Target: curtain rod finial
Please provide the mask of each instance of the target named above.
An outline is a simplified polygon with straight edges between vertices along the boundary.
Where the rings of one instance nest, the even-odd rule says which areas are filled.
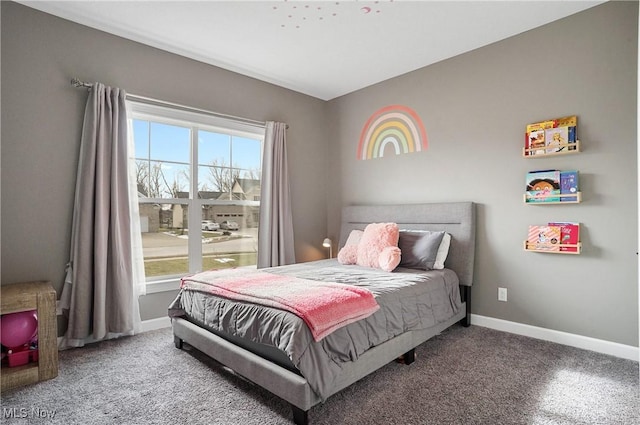
[[[92,88],[92,84],[81,81],[79,79],[74,77],[74,78],[71,79],[71,85],[77,88],[82,87]]]

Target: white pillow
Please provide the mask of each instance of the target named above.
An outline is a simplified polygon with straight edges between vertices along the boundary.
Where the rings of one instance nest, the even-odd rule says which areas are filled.
[[[337,259],[340,264],[344,264],[351,265],[356,264],[357,260],[357,252],[359,243],[365,231],[359,230],[352,230],[344,246],[338,251]]]
[[[447,233],[445,233],[437,251],[436,257],[433,268],[436,269],[444,269],[444,264],[446,259],[448,255],[449,247],[450,247],[451,235]]]
[[[356,245],[356,247],[359,243],[361,239],[364,232],[363,230],[352,230],[349,235],[345,243],[345,246]]]

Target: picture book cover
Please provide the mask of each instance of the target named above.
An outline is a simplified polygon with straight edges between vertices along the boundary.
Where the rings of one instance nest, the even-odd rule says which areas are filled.
[[[569,151],[574,150],[576,150],[576,146],[571,146],[572,144],[575,145],[577,140],[577,127],[568,127],[568,141],[569,145],[568,149]]]
[[[554,121],[549,120],[549,121],[540,122],[527,125],[525,139],[526,156],[531,156],[545,153],[545,129],[553,127]]]
[[[556,128],[545,129],[545,147],[546,145],[545,153],[553,153],[560,152],[566,149],[568,150],[568,146],[567,146],[569,138],[569,127],[556,127]]]
[[[530,225],[528,234],[527,243],[528,248],[543,251],[560,251],[561,227],[548,225],[544,226],[536,225]]]
[[[577,127],[577,116],[573,115],[575,116],[569,116],[555,119],[554,122],[554,127]]]
[[[577,116],[574,115],[528,124],[526,130],[525,146],[526,150],[526,155],[533,155],[547,153],[553,153],[574,150],[577,148],[571,145],[576,143],[577,137]]]
[[[567,116],[569,117],[564,117],[556,120],[556,127],[567,127],[568,133],[567,143],[571,144],[575,144],[577,140],[577,116]],[[567,150],[576,150],[575,146],[569,146]]]
[[[577,139],[577,116],[572,116],[558,119],[558,127],[568,127],[568,137],[567,141],[570,145],[567,150],[571,151],[576,149],[576,147],[571,145],[576,143]]]
[[[560,195],[560,171],[556,170],[540,170],[538,171],[531,171],[526,174],[526,196],[527,202],[559,202],[561,197],[552,195]]]
[[[560,191],[561,195],[566,195],[575,194],[579,191],[578,184],[578,171],[560,171]],[[577,196],[561,196],[560,200],[565,202],[570,201],[575,201],[579,200]]]
[[[560,244],[563,245],[567,244],[576,245],[579,243],[579,235],[580,227],[579,223],[565,222],[556,222],[552,223],[548,223],[549,226],[553,226],[560,227]],[[568,252],[578,252],[578,247],[566,246],[562,246],[558,249],[561,251]]]

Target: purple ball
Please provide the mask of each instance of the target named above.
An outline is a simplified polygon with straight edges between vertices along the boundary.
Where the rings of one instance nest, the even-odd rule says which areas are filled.
[[[0,343],[4,346],[10,349],[19,347],[30,342],[37,335],[37,312],[35,310],[7,314],[0,316]]]

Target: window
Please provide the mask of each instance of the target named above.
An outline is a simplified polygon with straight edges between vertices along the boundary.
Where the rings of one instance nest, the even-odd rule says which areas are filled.
[[[257,244],[260,198],[261,159],[264,128],[189,111],[129,101],[130,121],[135,149],[134,155],[143,247],[144,267],[148,283],[170,280],[203,270],[236,266],[255,265],[257,261]]]

